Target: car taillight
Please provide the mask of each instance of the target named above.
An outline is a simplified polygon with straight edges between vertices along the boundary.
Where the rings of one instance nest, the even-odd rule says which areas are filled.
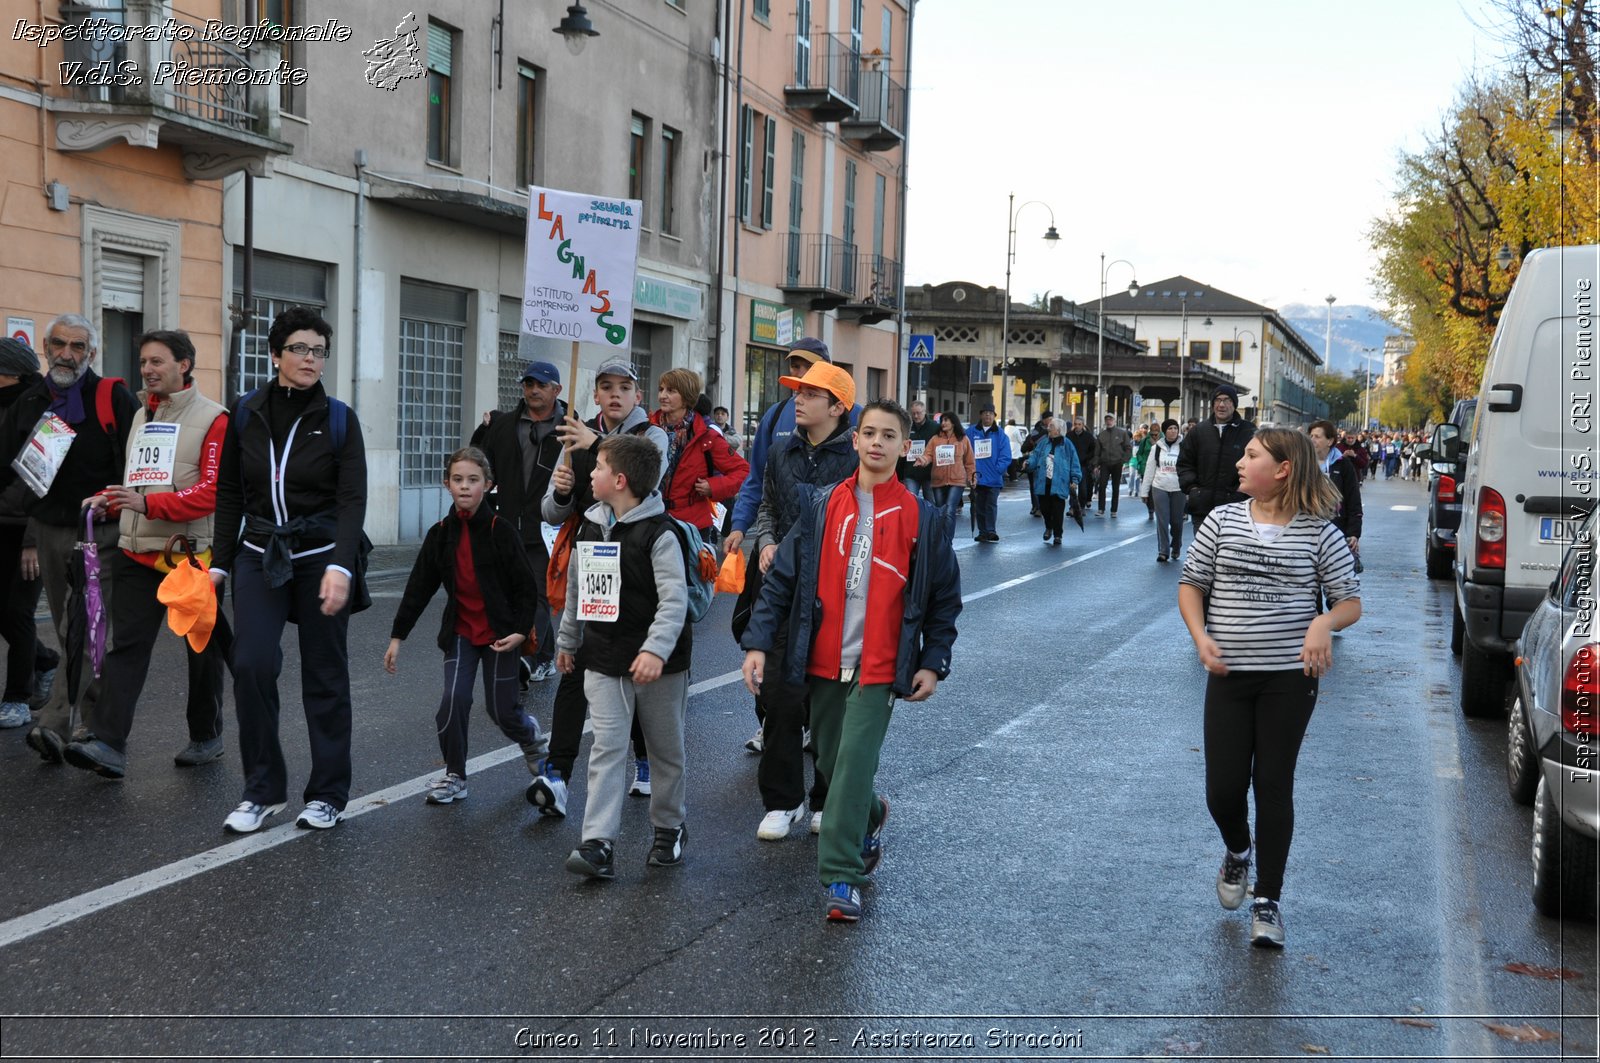
[[[1561,713],[1564,730],[1575,734],[1592,737],[1597,731],[1597,691],[1600,687],[1600,679],[1595,671],[1600,660],[1596,642],[1580,646],[1570,659],[1564,676],[1561,697]]]
[[[1504,569],[1506,562],[1506,508],[1502,496],[1492,488],[1484,487],[1479,490],[1476,531],[1476,566],[1480,568],[1491,568]]]
[[[1440,475],[1438,483],[1438,501],[1449,503],[1457,501],[1457,482],[1453,477],[1446,475]]]

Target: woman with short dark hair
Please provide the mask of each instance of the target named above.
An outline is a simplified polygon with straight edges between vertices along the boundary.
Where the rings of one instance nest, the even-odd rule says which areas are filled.
[[[347,630],[364,549],[367,470],[360,424],[347,406],[326,394],[321,379],[331,352],[331,326],[310,308],[292,307],[276,316],[267,339],[276,376],[271,383],[244,396],[235,404],[224,444],[218,486],[216,555],[210,575],[218,590],[231,573],[235,606],[234,689],[245,784],[241,802],[223,823],[226,831],[250,833],[286,805],[287,771],[278,736],[281,631],[290,620],[297,624],[304,710],[310,738],[312,770],[303,794],[307,805],[297,821],[302,828],[330,828],[341,820],[350,789],[352,712],[349,685]]]

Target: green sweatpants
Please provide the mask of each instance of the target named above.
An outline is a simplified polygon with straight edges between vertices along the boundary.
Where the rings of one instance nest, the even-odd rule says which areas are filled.
[[[881,824],[882,810],[874,789],[874,781],[891,714],[890,684],[869,685],[810,677],[811,732],[815,743],[817,774],[829,780],[828,798],[818,845],[819,879],[824,887],[841,882],[861,886],[868,881],[860,851],[866,834]]]

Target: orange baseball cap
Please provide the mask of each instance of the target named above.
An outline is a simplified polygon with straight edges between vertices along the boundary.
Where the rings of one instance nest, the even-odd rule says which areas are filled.
[[[827,362],[818,361],[811,365],[803,377],[782,376],[778,379],[780,384],[797,391],[804,385],[827,391],[847,407],[854,407],[856,390],[853,377],[843,369]]]

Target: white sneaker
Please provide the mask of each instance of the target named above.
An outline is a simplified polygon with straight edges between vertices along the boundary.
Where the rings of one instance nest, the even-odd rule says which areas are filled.
[[[752,737],[745,742],[744,747],[749,753],[758,754],[762,753],[764,742],[764,730],[758,729]]]
[[[225,831],[238,834],[250,833],[259,829],[267,818],[283,810],[286,804],[263,805],[244,800],[226,818],[223,825]]]
[[[819,835],[822,827],[824,811],[816,811],[810,816],[809,833],[813,835]]]
[[[327,802],[318,800],[309,802],[296,821],[298,827],[312,829],[330,829],[342,820],[344,813]]]
[[[802,821],[806,814],[805,805],[789,810],[774,810],[767,812],[758,827],[757,836],[760,840],[777,841],[787,837],[793,825]]]

